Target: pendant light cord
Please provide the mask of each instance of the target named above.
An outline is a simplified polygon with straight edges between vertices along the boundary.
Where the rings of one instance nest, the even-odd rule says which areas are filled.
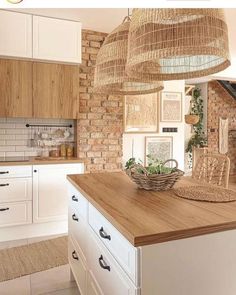
[[[127,17],[126,15],[123,21],[123,23],[126,21],[130,21],[131,20],[130,15],[130,8],[128,8],[128,10]]]

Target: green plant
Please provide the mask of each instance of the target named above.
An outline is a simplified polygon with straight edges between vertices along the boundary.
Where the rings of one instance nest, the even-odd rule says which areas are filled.
[[[199,121],[197,124],[193,125],[193,129],[194,133],[187,144],[186,151],[189,155],[189,166],[191,169],[192,165],[192,155],[193,147],[202,147],[206,145],[207,143],[207,139],[204,133],[203,116],[204,116],[203,109],[203,100],[201,96],[201,91],[198,87],[193,90],[193,96],[191,102],[191,109],[190,114],[198,115],[199,117]]]
[[[163,165],[163,161],[159,160],[155,158],[150,155],[147,155],[149,165],[146,167],[145,168],[149,175],[156,174],[168,174],[173,172],[176,171],[176,168],[172,168],[166,167]],[[130,158],[126,163],[125,167],[126,169],[130,169],[133,166],[138,165],[136,171],[141,174],[144,174],[144,168],[141,164],[139,160],[139,162],[136,162],[135,158]]]

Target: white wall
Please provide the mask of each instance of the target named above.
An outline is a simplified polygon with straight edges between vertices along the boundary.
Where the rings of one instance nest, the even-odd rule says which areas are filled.
[[[134,156],[136,159],[140,159],[144,162],[145,146],[145,136],[173,136],[173,158],[179,162],[179,168],[184,170],[184,125],[185,103],[184,98],[185,100],[184,92],[185,82],[181,80],[182,81],[170,81],[164,82],[164,91],[182,92],[182,97],[183,101],[182,106],[182,122],[176,123],[164,123],[160,122],[159,133],[154,133],[132,134],[123,134],[123,163],[125,163],[128,159],[132,157],[132,140],[134,140]],[[162,127],[178,127],[178,133],[162,133]]]
[[[192,125],[187,124],[183,124],[185,125],[184,128],[185,148],[185,150],[187,146],[189,141],[193,134],[193,130]],[[192,96],[188,95],[186,96],[185,97],[185,114],[188,114],[190,109],[190,102],[192,98]],[[185,173],[191,173],[192,169],[190,168],[189,167],[189,157],[187,153],[185,153]]]

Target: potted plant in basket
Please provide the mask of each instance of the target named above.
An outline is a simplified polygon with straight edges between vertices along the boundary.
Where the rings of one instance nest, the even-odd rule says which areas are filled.
[[[138,186],[140,188],[148,190],[153,190],[157,191],[162,190],[166,190],[172,188],[173,186],[180,177],[183,176],[184,172],[178,169],[178,163],[175,159],[170,159],[164,162],[155,158],[148,154],[149,165],[146,167],[143,166],[140,161],[136,162],[135,158],[131,158],[127,161],[125,166],[125,170],[127,174]],[[175,162],[175,168],[167,167],[166,164],[170,162]]]

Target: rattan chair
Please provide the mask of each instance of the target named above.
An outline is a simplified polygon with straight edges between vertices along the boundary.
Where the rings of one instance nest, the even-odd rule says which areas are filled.
[[[214,185],[217,185],[226,188],[228,188],[229,176],[230,164],[230,160],[226,155],[218,154],[213,154],[207,153],[209,154],[204,154],[200,156],[193,170],[192,177],[197,180]]]

